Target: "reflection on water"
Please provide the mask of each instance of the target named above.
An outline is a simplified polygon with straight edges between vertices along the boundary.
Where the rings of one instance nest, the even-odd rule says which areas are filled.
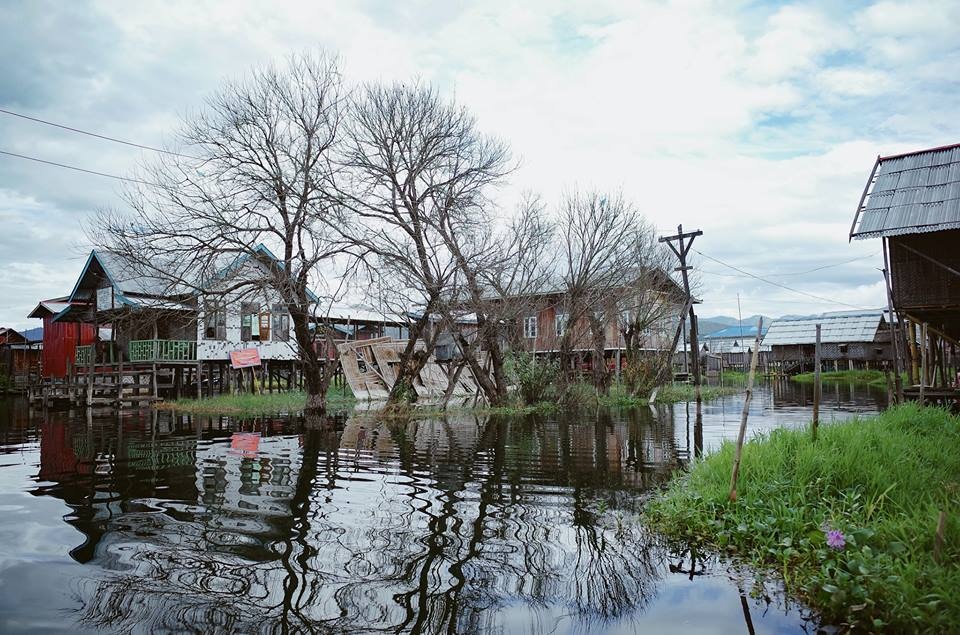
[[[618,512],[636,512],[645,496],[697,451],[735,433],[742,396],[705,405],[700,427],[685,405],[574,417],[486,418],[465,416],[387,425],[352,415],[319,427],[286,418],[242,422],[146,412],[91,416],[84,413],[29,413],[21,402],[0,402],[0,623],[1,631],[238,631],[563,633],[567,632],[716,631],[794,632],[809,627],[800,608],[750,597],[720,562],[665,552],[641,526],[617,522]],[[805,423],[803,392],[767,387],[757,393],[751,428]],[[823,407],[824,417],[882,405],[869,394],[838,394]]]

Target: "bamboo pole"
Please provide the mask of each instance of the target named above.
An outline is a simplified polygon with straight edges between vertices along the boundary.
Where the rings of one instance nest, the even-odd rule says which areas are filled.
[[[908,324],[908,345],[911,359],[910,372],[910,380],[911,384],[916,384],[920,383],[919,377],[918,354],[916,344],[917,339],[916,326],[915,322],[909,321]]]
[[[940,564],[942,547],[945,538],[946,518],[946,513],[940,510],[939,514],[935,537],[934,550],[934,560]]]
[[[752,399],[753,386],[758,358],[762,328],[762,317],[758,321],[757,332],[747,383],[745,400],[742,413],[731,478],[731,486],[729,496],[729,500],[736,501],[737,497],[736,488],[742,454],[742,449],[745,437],[749,406]]]
[[[919,404],[923,407],[925,399],[925,386],[927,382],[927,354],[928,326],[925,321],[921,326],[921,335],[920,340],[921,346],[920,357],[921,361],[920,368]]]
[[[821,324],[816,324],[815,331],[815,355],[814,378],[814,398],[813,409],[812,432],[812,440],[816,442],[819,423],[819,414],[821,394]]]

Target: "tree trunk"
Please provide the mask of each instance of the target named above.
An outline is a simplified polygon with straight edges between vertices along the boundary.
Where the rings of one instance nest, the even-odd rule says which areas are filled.
[[[320,360],[315,346],[315,337],[309,328],[307,312],[302,310],[297,305],[290,310],[295,336],[302,361],[303,383],[306,394],[305,415],[309,417],[323,417],[326,413],[326,402],[330,379],[333,374]],[[324,327],[324,332],[328,341],[331,337],[329,331]]]
[[[387,405],[394,405],[402,401],[411,402],[416,401],[416,395],[413,389],[413,382],[419,375],[429,358],[433,337],[430,338],[430,342],[425,341],[425,350],[419,352],[416,348],[416,344],[422,337],[428,323],[432,306],[428,304],[422,317],[418,319],[410,329],[408,341],[399,358],[396,380],[389,393]]]
[[[591,314],[589,319],[590,323],[593,347],[592,360],[592,368],[593,382],[598,394],[606,394],[608,390],[608,385],[609,373],[606,365],[605,356],[605,331],[603,327],[602,320],[598,316]]]

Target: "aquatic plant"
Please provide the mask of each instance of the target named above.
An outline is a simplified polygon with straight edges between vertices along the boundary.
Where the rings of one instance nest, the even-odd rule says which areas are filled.
[[[819,610],[825,623],[866,631],[952,632],[960,620],[960,516],[960,497],[951,484],[960,482],[960,419],[943,409],[906,404],[875,417],[822,426],[816,444],[805,429],[779,430],[745,444],[736,503],[727,499],[734,447],[729,443],[697,464],[646,507],[645,518],[681,549],[692,544],[741,558],[758,568],[781,576],[789,592]],[[940,561],[934,559],[935,531],[940,510],[948,514]]]

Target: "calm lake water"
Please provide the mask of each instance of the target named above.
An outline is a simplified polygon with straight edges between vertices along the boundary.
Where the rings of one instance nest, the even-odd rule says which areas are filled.
[[[727,563],[667,551],[642,526],[617,524],[616,517],[638,511],[646,496],[691,459],[737,433],[743,396],[704,404],[700,426],[692,403],[575,417],[483,418],[461,416],[388,427],[345,414],[331,430],[308,429],[287,417],[244,421],[153,413],[29,412],[21,400],[0,401],[0,632],[289,632],[538,633],[733,632],[788,633],[816,630],[806,610],[751,584]],[[764,385],[756,392],[749,423],[752,434],[780,426],[805,425],[810,419],[811,388],[794,384]],[[843,419],[884,407],[884,393],[845,386],[825,388],[822,420]]]

